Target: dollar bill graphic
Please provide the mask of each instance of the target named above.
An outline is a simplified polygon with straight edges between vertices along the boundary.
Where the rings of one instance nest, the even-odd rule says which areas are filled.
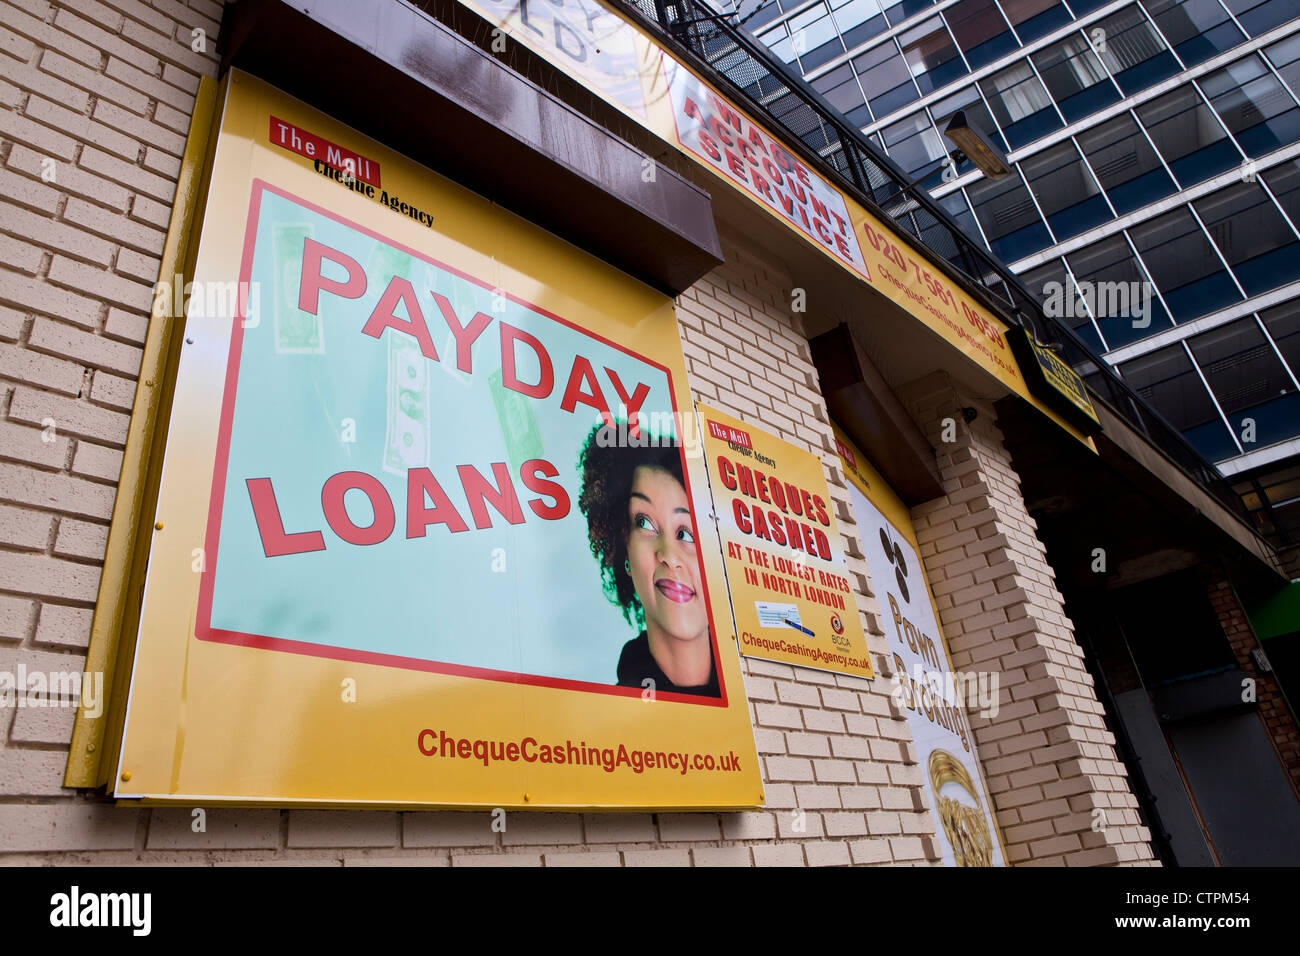
[[[502,372],[498,368],[488,378],[494,406],[512,473],[518,474],[522,462],[545,456],[541,440],[536,413],[531,403],[517,392],[504,388]]]
[[[313,233],[310,224],[291,224],[276,224],[273,228],[274,274],[275,289],[274,296],[275,350],[277,354],[320,354],[324,352],[323,339],[323,324],[320,314],[313,315],[298,310],[298,294],[301,277],[304,242]]]
[[[388,356],[385,441],[383,467],[385,471],[404,476],[410,468],[427,466],[430,445],[428,361],[410,336],[394,334],[390,331],[385,335],[388,345]]]

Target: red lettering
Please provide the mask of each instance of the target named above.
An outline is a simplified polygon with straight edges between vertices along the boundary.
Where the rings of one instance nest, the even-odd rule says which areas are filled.
[[[391,535],[395,525],[395,516],[392,503],[384,486],[377,478],[362,472],[351,471],[338,473],[326,480],[322,492],[322,505],[327,522],[338,537],[351,544],[363,546],[381,543]],[[369,500],[373,513],[373,521],[365,529],[355,524],[348,513],[344,502],[347,491],[356,489],[362,492]]]
[[[286,535],[270,477],[246,479],[246,484],[252,505],[255,520],[265,553],[268,558],[272,557],[326,550],[321,531],[299,532]]]
[[[547,479],[558,477],[559,472],[551,463],[542,459],[531,459],[522,465],[520,474],[523,484],[534,493],[552,498],[555,504],[547,505],[540,499],[533,499],[528,502],[530,509],[537,515],[546,520],[558,520],[566,516],[570,510],[570,499],[564,488],[558,483]]]
[[[423,355],[434,362],[439,359],[421,309],[416,298],[414,289],[408,280],[394,276],[361,331],[366,334],[378,339],[387,327],[412,336],[417,342]],[[399,319],[393,311],[398,302],[404,302],[409,319]]]
[[[462,327],[449,300],[444,296],[436,292],[431,293],[456,341],[457,369],[468,374],[472,373],[472,345],[492,321],[491,317],[481,312],[476,313],[467,326]]]
[[[366,292],[367,282],[365,273],[360,264],[345,254],[307,237],[304,245],[298,309],[316,316],[319,306],[319,294],[322,290],[347,298],[358,299]],[[345,268],[348,275],[347,282],[342,282],[324,277],[321,268],[324,258]]]
[[[467,526],[442,488],[427,467],[408,469],[407,500],[407,539],[425,537],[428,524],[442,523],[446,525],[452,533],[469,531]],[[432,499],[433,508],[425,508],[426,495]]]
[[[491,465],[497,483],[495,487],[471,465],[465,464],[456,467],[462,482],[476,528],[482,530],[493,526],[484,503],[490,503],[511,524],[520,524],[525,520],[506,465],[500,461]]]
[[[503,385],[507,388],[536,399],[546,398],[552,391],[554,384],[554,375],[552,363],[542,343],[535,337],[504,322],[499,322],[502,357],[502,371]],[[516,342],[521,342],[531,348],[537,356],[539,364],[539,382],[533,386],[519,380],[516,374],[515,347]]]

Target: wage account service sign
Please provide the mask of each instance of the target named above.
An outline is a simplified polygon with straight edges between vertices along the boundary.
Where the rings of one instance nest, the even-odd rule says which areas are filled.
[[[511,215],[236,71],[229,86],[180,360],[115,795],[152,801],[223,800],[275,804],[521,807],[735,807],[761,804],[761,786],[716,545],[702,545],[696,516],[708,512],[704,465],[676,411],[690,407],[672,302]],[[340,175],[290,145],[303,141],[367,160],[374,182]],[[238,294],[223,297],[203,292],[228,282]]]

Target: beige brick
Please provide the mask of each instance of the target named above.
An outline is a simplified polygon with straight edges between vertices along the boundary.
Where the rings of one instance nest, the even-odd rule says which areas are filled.
[[[44,250],[8,236],[0,235],[0,263],[21,272],[34,275],[41,267],[45,254]]]
[[[33,243],[63,252],[99,266],[107,266],[111,261],[113,250],[112,244],[100,238],[89,235],[84,231],[6,202],[0,202],[0,214],[6,230]],[[84,286],[80,291],[85,291],[92,286]]]
[[[97,174],[116,181],[130,189],[142,191],[161,202],[171,202],[175,192],[175,182],[156,175],[132,164],[127,163],[91,146],[84,146],[77,162],[81,167]]]
[[[23,508],[0,504],[0,543],[21,549],[43,551],[48,548],[54,520],[52,515]]]
[[[581,818],[578,814],[531,812],[511,812],[506,815],[506,829],[501,835],[502,846],[582,844]]]
[[[102,562],[106,550],[109,526],[90,523],[70,518],[63,518],[60,522],[53,554],[60,557],[78,558]]]
[[[139,809],[78,803],[0,805],[0,852],[52,852],[57,851],[134,849]]]
[[[624,864],[629,867],[690,867],[690,851],[686,849],[657,849],[655,850],[628,850],[623,852]]]
[[[54,316],[90,328],[97,327],[101,308],[100,304],[77,294],[53,287],[43,280],[34,279],[0,268],[0,300],[9,302],[43,314]]]
[[[618,867],[622,865],[620,853],[612,851],[598,852],[549,853],[543,854],[544,863],[545,867]]]
[[[773,845],[761,845],[752,847],[754,862],[756,866],[803,867],[805,863],[802,844],[796,843],[786,843]]]
[[[692,849],[693,864],[698,867],[748,867],[752,865],[750,848],[743,846],[733,847],[697,847]]]
[[[60,191],[84,197],[121,212],[127,208],[129,193],[119,185],[108,180],[91,174],[68,162],[57,162],[51,168],[55,179],[51,185]],[[46,170],[43,154],[16,143],[11,150],[8,160],[8,166],[39,179]]]
[[[0,750],[0,796],[19,797],[46,797],[67,795],[72,792],[61,787],[67,762],[67,754],[61,751],[14,749]],[[0,847],[5,837],[0,835]]]
[[[116,30],[111,33],[66,10],[59,10],[55,18],[55,24],[66,31],[84,39],[105,52],[128,60],[140,70],[156,73],[160,67],[157,59],[141,48],[125,41],[116,35]],[[130,84],[125,84],[125,88],[132,92],[136,92]],[[126,105],[136,108],[130,103],[124,103]]]
[[[721,836],[719,820],[717,814],[676,814],[666,813],[658,815],[659,835],[662,842],[706,842],[719,840]]]
[[[138,90],[188,116],[192,111],[194,103],[194,96],[154,75],[148,74],[134,66],[114,56],[110,56],[105,72],[110,77],[134,89]]]
[[[40,58],[40,69],[53,77],[58,77],[95,95],[112,100],[137,113],[142,113],[148,109],[149,99],[141,92],[107,77],[97,69],[90,69],[52,49],[45,49]],[[80,96],[71,103],[62,97],[59,102],[80,113],[86,110],[86,96]],[[97,121],[100,117],[94,114]]]
[[[0,23],[43,46],[59,49],[88,67],[98,67],[101,53],[92,46],[49,24],[7,4],[0,4]]]
[[[53,418],[58,433],[87,438],[118,447],[124,447],[129,420],[126,414],[99,408],[84,402],[39,392],[21,386],[15,390],[10,410],[11,419],[44,427],[44,419]]]
[[[98,479],[116,484],[120,474],[122,462],[122,451],[97,445],[84,441],[79,441],[73,459],[72,472],[76,475],[94,479]]]
[[[277,849],[279,845],[281,811],[275,810],[206,807],[199,804],[192,808],[176,809],[153,809],[150,814],[146,844],[148,850],[192,850]],[[195,814],[196,808],[203,810],[202,818]],[[204,828],[199,833],[195,829],[199,824]]]
[[[35,352],[18,345],[0,344],[0,376],[16,382],[23,382],[62,392],[74,396],[80,392],[84,376],[84,369],[76,363]]]
[[[162,151],[178,158],[184,151],[185,138],[172,130],[163,127],[134,111],[127,110],[101,99],[96,102],[92,115],[93,119],[107,126],[120,131],[130,138],[146,145],[145,165],[163,174],[175,177],[179,172],[179,161],[165,169],[158,169],[156,163],[149,163],[148,151]]]
[[[47,216],[54,216],[62,199],[60,192],[36,179],[7,171],[0,171],[0,195],[21,205]],[[23,149],[16,145],[14,149]],[[10,165],[14,165],[11,156]]]
[[[288,848],[331,847],[353,847],[396,846],[398,841],[398,814],[393,812],[337,810],[290,810],[287,843]]]
[[[520,867],[535,866],[540,867],[542,863],[542,853],[476,854],[452,853],[452,867]]]
[[[32,119],[71,135],[81,143],[92,144],[132,162],[138,160],[142,147],[136,140],[100,123],[66,109],[42,97],[33,94],[29,96],[25,111],[26,115]]]
[[[55,355],[66,356],[92,368],[110,370],[133,376],[138,372],[143,350],[98,335],[82,331],[71,326],[44,318],[37,318],[33,324],[29,339],[30,346]],[[129,397],[125,407],[130,407]]]
[[[16,503],[76,515],[83,515],[108,519],[111,515],[114,493],[113,489],[75,477],[34,470],[23,465],[0,463],[0,497]]]
[[[141,250],[153,256],[161,255],[165,241],[165,232],[140,223],[78,199],[70,199],[64,212],[65,219],[93,232],[135,249]],[[151,283],[157,279],[156,272],[153,277],[145,280]]]
[[[22,312],[0,306],[0,340],[11,341],[16,341],[22,336],[26,321],[26,315]]]
[[[129,19],[123,26],[122,35],[127,39],[155,53],[159,59],[181,66],[194,72],[211,75],[215,72],[215,62],[211,59],[191,51],[188,44],[183,46],[172,37],[165,38]],[[209,35],[209,49],[215,49],[215,35]]]
[[[450,853],[409,853],[402,856],[375,856],[371,855],[361,856],[351,855],[355,853],[367,853],[373,851],[361,851],[344,852],[343,863],[344,867],[376,867],[380,868],[403,867],[449,867],[451,864]]]
[[[143,344],[146,338],[149,320],[148,316],[119,309],[111,308],[105,322],[104,335],[132,343]]]
[[[0,552],[0,579],[11,589],[35,596],[77,601],[92,602],[96,597],[100,574],[99,568],[38,555]]]
[[[152,286],[159,278],[160,262],[158,258],[144,255],[125,248],[119,251],[114,264],[115,271],[119,273],[148,283]]]
[[[92,402],[127,411],[132,407],[137,383],[132,379],[123,378],[101,371],[96,371],[93,376],[90,398]]]
[[[653,819],[649,814],[606,813],[608,814],[584,814],[583,823],[587,844],[655,842],[656,838],[656,830]]]
[[[163,64],[163,80],[167,83],[192,94],[198,90],[199,78],[195,73],[169,64]]]
[[[0,594],[0,640],[24,640],[34,619],[35,602],[30,599]]]
[[[76,146],[76,141],[71,137],[64,135],[8,109],[0,109],[0,136],[23,143],[46,155],[65,160],[71,160]]]
[[[56,256],[50,266],[48,274],[49,281],[75,290],[91,292],[99,299],[139,311],[148,311],[152,308],[153,292],[151,286],[106,273],[62,256]]]
[[[175,178],[180,176],[180,164],[179,153],[183,152],[184,140],[182,140],[179,152],[175,155],[151,146],[146,147],[144,159],[144,166],[149,169],[162,175]]]
[[[71,740],[77,707],[35,707],[14,708],[14,721],[9,737],[10,741],[18,743],[51,744],[67,747]]]
[[[776,819],[774,813],[758,811],[721,815],[724,839],[729,840],[757,840],[774,838],[777,833]]]
[[[492,816],[485,812],[478,813],[445,812],[402,813],[402,845],[408,847],[463,847],[496,845],[498,835],[492,828]]]
[[[165,231],[169,224],[171,216],[171,207],[152,200],[144,196],[137,195],[132,199],[130,215],[133,219],[155,226]]]
[[[833,841],[814,841],[805,843],[803,848],[809,866],[846,866],[851,865],[851,856],[847,842]]]

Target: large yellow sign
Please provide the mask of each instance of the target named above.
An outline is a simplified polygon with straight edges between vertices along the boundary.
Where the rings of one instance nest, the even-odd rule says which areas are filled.
[[[1008,344],[1006,324],[913,250],[913,244],[795,156],[774,136],[656,44],[654,40],[595,0],[574,0],[562,5],[523,0],[458,0],[507,34],[574,78],[653,133],[711,171],[843,267],[912,314],[935,333],[1090,447],[1090,441],[1031,394]]]
[[[709,504],[703,459],[686,442],[693,416],[672,301],[582,252],[245,74],[232,70],[227,85],[175,390],[127,711],[113,789],[117,798],[159,802],[356,806],[735,808],[762,804],[761,783],[718,554],[698,533]]]
[[[724,413],[698,405],[702,433],[741,652],[745,655],[870,678],[874,676],[821,461],[811,454]]]

